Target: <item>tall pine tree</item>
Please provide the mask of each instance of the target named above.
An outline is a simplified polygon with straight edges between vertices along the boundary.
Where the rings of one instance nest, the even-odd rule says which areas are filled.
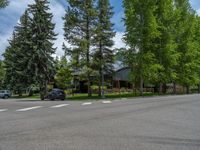
[[[115,33],[113,28],[114,24],[112,22],[111,24],[111,19],[114,13],[113,13],[112,9],[113,9],[110,5],[109,0],[98,0],[97,8],[98,12],[97,25],[95,40],[96,44],[96,50],[94,56],[94,60],[95,68],[99,73],[99,95],[100,97],[102,93],[102,97],[104,97],[104,89],[103,91],[104,83],[104,76],[105,74],[110,75],[112,75],[113,69],[113,54],[114,56],[113,52],[112,47],[114,43],[113,40],[114,35],[115,37]]]
[[[4,63],[1,59],[0,62],[0,89],[3,87],[5,78],[5,72]]]
[[[4,54],[5,61],[6,75],[6,84],[10,87],[7,87],[13,90],[17,90],[20,95],[22,91],[22,90],[28,87],[32,83],[32,79],[31,70],[27,65],[29,60],[29,58],[27,58],[27,54],[29,54],[30,50],[30,42],[31,38],[30,29],[30,21],[27,10],[25,12],[21,18],[20,17],[20,22],[15,28],[12,39],[9,42],[10,45],[7,48]]]
[[[0,8],[3,8],[7,6],[8,4],[8,0],[0,0]]]
[[[73,69],[76,70],[82,70],[86,76],[87,83],[88,89],[88,96],[92,96],[91,85],[91,75],[92,71],[91,64],[91,55],[92,51],[93,39],[95,32],[95,22],[97,14],[97,13],[94,6],[95,2],[95,0],[67,0],[67,1],[69,5],[66,11],[66,14],[64,18],[65,24],[64,23],[64,28],[65,34],[64,34],[66,41],[72,45],[72,48],[67,52],[71,55],[72,61],[75,65]]]
[[[39,83],[40,90],[40,94],[42,101],[47,93],[47,86],[48,82],[53,75],[54,71],[54,60],[52,54],[55,54],[55,50],[56,50],[53,46],[53,41],[56,40],[56,35],[54,32],[55,25],[52,21],[52,17],[53,17],[52,13],[50,13],[49,2],[46,0],[35,0],[35,4],[29,5],[29,11],[32,17],[31,16],[32,40],[32,46],[31,57],[29,61],[29,65],[34,73],[38,85]]]

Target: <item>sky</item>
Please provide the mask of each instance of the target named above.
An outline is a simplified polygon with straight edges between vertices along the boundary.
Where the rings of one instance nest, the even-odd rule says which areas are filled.
[[[5,8],[0,10],[0,59],[2,59],[1,53],[2,54],[3,53],[5,49],[8,45],[8,40],[11,36],[14,29],[14,26],[16,26],[18,21],[20,17],[24,12],[28,5],[28,4],[32,4],[35,0],[10,0],[10,2],[9,6]],[[58,33],[57,39],[55,42],[55,47],[57,47],[56,55],[60,57],[63,53],[62,49],[62,45],[64,41],[63,36],[63,26],[64,22],[63,22],[62,18],[65,14],[65,9],[67,8],[67,4],[66,0],[49,0],[50,2],[50,9],[54,16],[53,18],[53,22],[56,23],[55,32]],[[110,0],[111,5],[114,7],[114,15],[111,21],[115,24],[114,28],[116,32],[116,36],[113,39],[115,43],[114,48],[120,48],[125,46],[124,42],[122,40],[123,34],[125,30],[124,24],[122,20],[123,16],[124,16],[122,4],[122,0]],[[190,0],[192,7],[196,10],[199,15],[200,13],[200,0]]]

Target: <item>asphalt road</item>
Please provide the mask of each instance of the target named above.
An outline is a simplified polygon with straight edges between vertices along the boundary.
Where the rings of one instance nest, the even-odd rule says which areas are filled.
[[[190,95],[186,96],[176,96],[160,97],[116,100],[114,101],[77,102],[65,101],[44,101],[12,100],[4,100],[0,99],[0,150],[200,150],[200,95]]]

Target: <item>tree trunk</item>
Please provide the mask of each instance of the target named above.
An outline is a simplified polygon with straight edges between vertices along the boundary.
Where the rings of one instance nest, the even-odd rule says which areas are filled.
[[[90,23],[89,18],[87,15],[86,30],[86,42],[87,40],[86,54],[87,68],[88,70],[90,67]],[[90,73],[88,72],[87,76],[88,82],[88,97],[91,97],[92,96],[91,85],[90,77]]]
[[[190,88],[187,84],[186,89],[186,94],[190,94]]]
[[[165,94],[167,93],[167,87],[166,82],[164,85],[163,83],[162,93]]]
[[[99,83],[98,88],[98,96],[101,97],[101,72],[99,78],[99,82],[98,85]]]
[[[22,91],[20,90],[18,90],[18,93],[19,97],[22,97]]]
[[[176,83],[174,81],[173,86],[173,94],[177,94],[176,87]]]
[[[163,94],[162,93],[163,84],[161,82],[159,85],[159,94]]]
[[[88,97],[91,97],[92,96],[91,85],[90,79],[90,75],[88,75]]]
[[[133,82],[132,84],[132,88],[133,94],[135,91],[135,86]]]
[[[198,93],[200,93],[200,84],[198,84]]]
[[[105,98],[104,91],[104,75],[102,71],[102,73],[101,80],[102,78],[101,82],[102,80],[101,84],[102,82],[101,87],[101,94],[102,98]],[[103,69],[102,68],[102,70],[103,70]]]
[[[43,87],[41,83],[40,88],[40,99],[43,100],[44,100]]]
[[[47,95],[47,81],[45,80],[44,82],[40,84],[40,96],[41,100],[44,100],[46,95]]]
[[[143,96],[143,78],[144,77],[140,76],[140,96]]]
[[[33,96],[33,92],[31,88],[29,91],[29,96]]]

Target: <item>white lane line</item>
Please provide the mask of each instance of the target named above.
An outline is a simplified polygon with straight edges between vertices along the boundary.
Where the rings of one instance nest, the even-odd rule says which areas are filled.
[[[109,104],[113,102],[110,101],[102,101],[103,104]]]
[[[70,105],[68,104],[61,104],[59,105],[52,106],[49,108],[58,108]]]
[[[85,102],[87,103],[82,103],[83,106],[90,105],[93,103],[91,102]]]
[[[19,112],[27,111],[39,108],[43,107],[41,106],[35,106],[33,107],[26,108],[15,110]]]
[[[4,112],[8,110],[9,109],[0,109],[0,112]]]

